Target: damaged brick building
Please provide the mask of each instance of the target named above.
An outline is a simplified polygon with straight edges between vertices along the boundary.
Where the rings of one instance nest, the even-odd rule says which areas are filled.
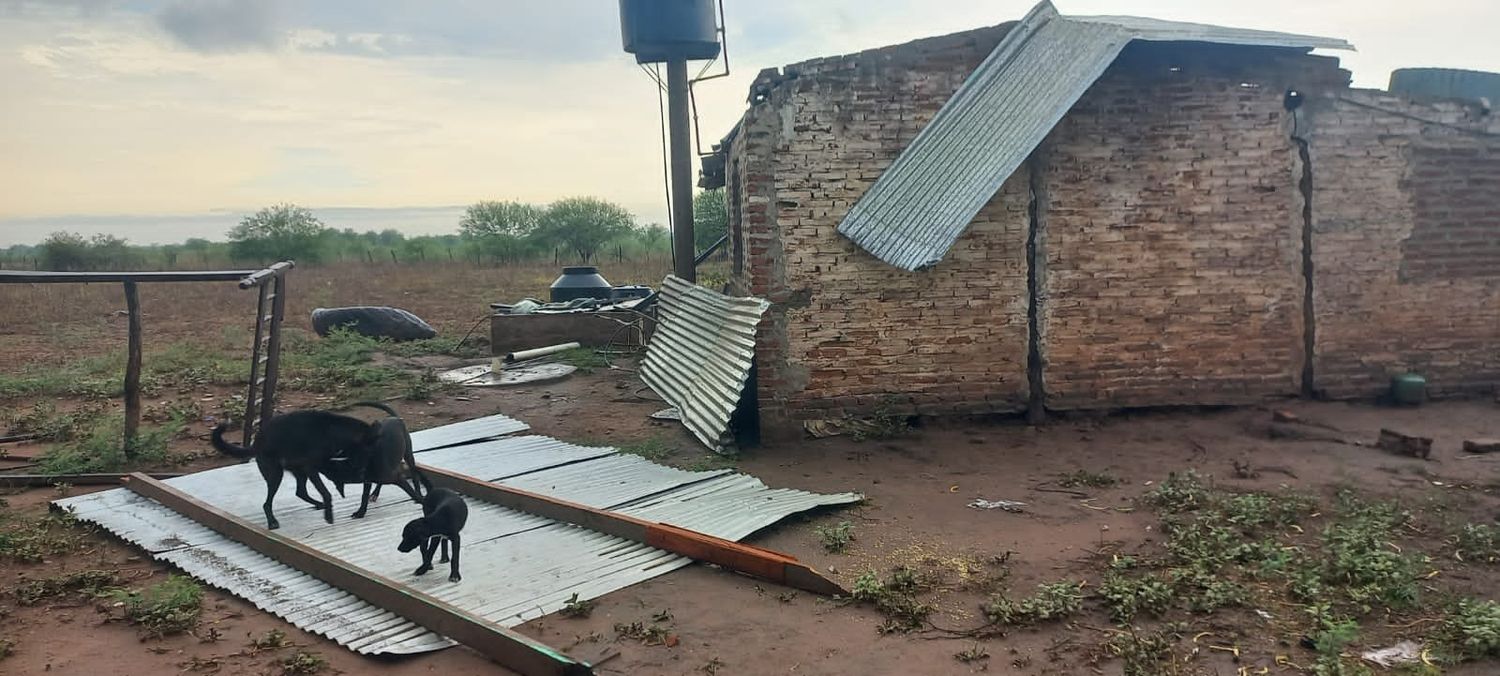
[[[704,184],[725,186],[731,224],[732,291],[771,301],[757,339],[758,401],[764,419],[788,421],[892,411],[934,415],[1174,405],[1235,404],[1282,396],[1362,397],[1379,393],[1397,372],[1421,372],[1437,395],[1492,390],[1500,381],[1500,124],[1480,101],[1418,99],[1353,87],[1336,59],[1311,50],[1348,48],[1341,40],[1124,17],[1064,17],[1044,1],[1022,21],[763,71],[752,88],[749,110],[705,166]]]

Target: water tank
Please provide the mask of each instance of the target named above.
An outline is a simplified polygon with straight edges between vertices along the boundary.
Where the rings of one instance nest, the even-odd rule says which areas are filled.
[[[664,62],[671,58],[683,58],[687,60],[704,60],[716,58],[720,51],[714,0],[619,0],[624,50],[635,55],[638,63]]]
[[[1392,73],[1389,88],[1391,92],[1418,98],[1486,99],[1492,104],[1500,104],[1500,73],[1455,69],[1431,68],[1406,68],[1396,70]]]
[[[602,277],[595,266],[564,266],[562,273],[550,287],[550,301],[555,302],[565,302],[581,298],[610,299],[613,288],[609,282]]]

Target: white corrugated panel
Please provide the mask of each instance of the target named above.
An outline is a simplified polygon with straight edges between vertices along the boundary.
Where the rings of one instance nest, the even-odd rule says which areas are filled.
[[[420,508],[399,492],[389,492],[359,521],[348,516],[358,505],[358,491],[335,501],[335,524],[325,524],[320,513],[292,495],[292,482],[285,481],[273,505],[283,534],[355,565],[405,584],[505,626],[513,626],[562,608],[571,593],[589,599],[688,565],[692,560],[637,543],[468,498],[471,516],[463,532],[462,583],[449,583],[444,565],[419,578],[410,574],[421,561],[415,552],[403,555],[395,550],[404,523],[420,515]],[[689,473],[607,449],[578,446],[544,437],[528,436],[478,442],[420,453],[419,462],[472,476],[737,540],[798,511],[859,501],[858,494],[821,495],[800,491],[768,488],[755,478],[721,471]],[[98,524],[208,584],[229,591],[307,631],[319,634],[364,654],[430,652],[453,642],[230,540],[124,488],[57,501],[81,519]],[[245,463],[171,479],[168,484],[252,523],[263,524],[264,484],[253,464]]]
[[[641,379],[679,411],[684,425],[701,441],[713,450],[723,452],[731,446],[730,421],[745,388],[755,351],[756,328],[769,303],[759,298],[727,296],[668,275],[660,292],[659,321],[640,366]]]
[[[939,263],[970,222],[1131,40],[1192,41],[1263,46],[1313,48],[1351,48],[1343,40],[1130,17],[1064,17],[1046,0],[1031,10],[1005,37],[852,208],[837,229],[880,260],[906,270],[921,270]]]
[[[411,437],[414,451],[430,450],[481,439],[498,437],[528,430],[530,425],[500,414],[412,432]]]

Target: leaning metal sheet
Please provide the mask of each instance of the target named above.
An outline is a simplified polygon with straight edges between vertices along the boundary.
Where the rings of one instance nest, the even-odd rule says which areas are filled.
[[[403,583],[509,627],[560,609],[571,594],[590,599],[688,565],[691,560],[645,545],[470,499],[471,515],[463,534],[463,582],[450,584],[442,567],[420,578],[410,575],[418,558],[394,551],[403,525],[421,511],[398,491],[390,491],[359,521],[347,517],[358,505],[357,493],[335,500],[335,524],[324,524],[320,513],[294,497],[287,481],[274,505],[282,533],[352,564]],[[603,448],[582,447],[543,437],[529,436],[484,441],[420,453],[421,463],[520,488],[736,539],[802,510],[857,501],[855,494],[824,495],[768,488],[755,478],[721,471],[689,473]],[[123,488],[59,501],[82,519],[98,524],[207,583],[236,594],[302,628],[366,654],[426,652],[452,645],[451,641],[249,549]],[[171,485],[255,524],[265,523],[261,508],[265,486],[252,464],[240,464],[168,480]]]

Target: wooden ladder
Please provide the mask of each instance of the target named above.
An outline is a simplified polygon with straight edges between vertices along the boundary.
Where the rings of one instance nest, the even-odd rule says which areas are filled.
[[[281,326],[284,315],[286,288],[286,274],[277,274],[270,276],[258,284],[258,302],[256,316],[255,334],[251,358],[251,367],[243,426],[243,446],[250,447],[261,425],[273,415],[280,351]]]

